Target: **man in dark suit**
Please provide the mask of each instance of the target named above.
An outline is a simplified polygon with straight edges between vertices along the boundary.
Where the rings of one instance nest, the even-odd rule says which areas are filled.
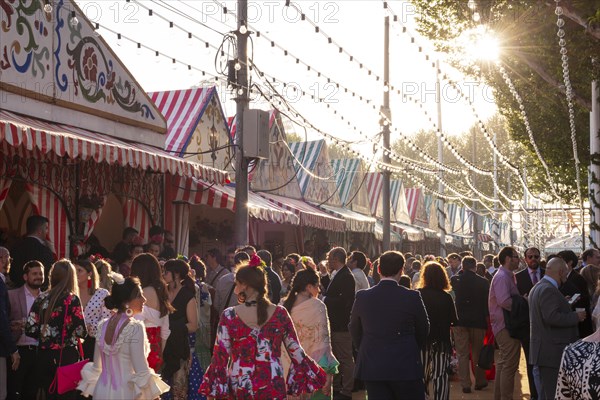
[[[34,260],[25,264],[24,269],[24,277],[25,283],[22,287],[8,291],[11,307],[11,311],[9,319],[13,338],[15,340],[20,357],[20,362],[17,369],[8,372],[8,400],[30,399],[34,399],[36,396],[37,385],[30,382],[37,382],[34,375],[36,367],[38,346],[38,340],[27,336],[24,333],[25,321],[34,302],[41,292],[40,289],[44,281],[44,267],[40,262]]]
[[[425,391],[423,380],[423,367],[420,355],[428,334],[429,323],[426,311],[419,292],[406,289],[397,283],[403,272],[404,258],[400,252],[388,251],[379,258],[380,282],[374,287],[357,292],[351,315],[349,327],[354,345],[359,349],[355,371],[355,377],[365,382],[369,399],[424,399]]]
[[[11,282],[15,287],[19,287],[24,284],[23,275],[23,267],[26,262],[33,260],[39,261],[44,265],[45,271],[45,276],[49,276],[49,271],[55,260],[53,252],[46,241],[49,225],[49,221],[46,217],[35,215],[28,218],[26,224],[27,233],[25,238],[12,249],[13,260],[10,275]],[[42,288],[44,291],[48,286],[48,280]]]
[[[327,256],[328,268],[333,271],[330,282],[325,293],[324,302],[327,308],[330,323],[332,351],[340,363],[339,372],[334,378],[334,400],[346,400],[352,398],[354,367],[354,361],[352,353],[352,339],[348,330],[349,321],[355,294],[355,279],[350,270],[345,264],[347,256],[345,250],[339,246],[330,250]]]
[[[568,268],[568,272],[566,281],[560,288],[561,293],[565,296],[571,298],[574,294],[579,294],[580,296],[578,300],[571,304],[572,309],[580,308],[584,308],[586,312],[586,317],[584,321],[580,322],[578,326],[579,330],[579,337],[583,338],[591,335],[594,331],[591,318],[591,301],[585,278],[578,272],[575,269],[578,263],[578,258],[574,252],[570,250],[565,250],[558,253],[558,256],[564,260]]]
[[[272,263],[272,257],[271,253],[267,250],[260,250],[256,253],[266,265],[265,270],[267,272],[268,286],[268,294],[270,301],[274,304],[279,304],[281,297],[281,289],[282,289],[280,277],[271,269]]]
[[[527,268],[524,269],[515,274],[517,285],[519,292],[522,296],[528,296],[532,288],[541,280],[545,273],[545,270],[540,265],[540,250],[534,247],[526,249],[524,253]],[[531,396],[531,400],[535,400],[538,398],[535,383],[535,375],[533,366],[530,362],[529,358],[530,350],[529,352],[530,337],[528,335],[521,340],[521,344],[527,361],[527,370],[529,385]]]
[[[539,368],[542,393],[537,394],[539,399],[549,400],[554,399],[562,354],[565,347],[578,339],[578,322],[585,318],[585,311],[578,312],[572,311],[571,307],[565,297],[559,290],[560,285],[566,281],[568,270],[567,265],[559,256],[548,262],[545,276],[532,290],[529,296],[529,304],[531,327],[530,362]]]
[[[488,307],[489,283],[487,279],[476,274],[476,259],[470,256],[466,256],[462,260],[463,273],[452,277],[451,282],[455,295],[455,302],[458,318],[453,330],[458,361],[458,367],[463,393],[471,393],[471,374],[470,353],[476,365],[482,348],[489,315]],[[475,366],[475,390],[480,390],[488,386],[484,370]]]
[[[5,248],[0,246],[0,399],[5,399],[7,396],[7,376],[8,368],[15,370],[19,367],[20,356],[11,333],[9,322],[10,308],[10,304],[8,296],[8,290],[5,283],[6,275],[10,270],[10,252]]]

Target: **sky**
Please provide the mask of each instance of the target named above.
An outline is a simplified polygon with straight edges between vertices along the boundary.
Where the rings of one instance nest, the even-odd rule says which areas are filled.
[[[268,76],[277,78],[275,87],[297,111],[321,131],[334,137],[352,141],[360,141],[381,132],[379,110],[383,100],[383,58],[384,16],[388,15],[381,1],[292,1],[293,7],[285,7],[285,1],[249,1],[249,30],[254,32],[250,46],[255,65]],[[202,84],[216,84],[212,75],[218,75],[227,59],[235,59],[235,50],[228,41],[223,48],[228,57],[221,57],[217,49],[223,41],[224,35],[236,29],[236,1],[221,2],[204,0],[180,1],[145,0],[141,1],[79,0],[77,4],[91,21],[100,25],[99,33],[111,47],[140,84],[147,92],[183,89]],[[392,118],[392,143],[400,137],[398,131],[410,135],[419,130],[432,130],[437,119],[435,88],[436,71],[431,64],[438,57],[427,40],[419,36],[414,28],[415,11],[410,3],[398,0],[388,2],[390,8],[399,18],[398,22],[391,21],[390,42],[390,99]],[[455,135],[465,132],[476,121],[473,112],[450,85],[442,83],[442,126],[445,133]],[[486,119],[496,112],[492,91],[470,78],[459,76],[441,60],[441,70],[456,80],[475,103],[479,115]],[[217,83],[226,116],[235,115],[235,103],[225,83]],[[312,140],[323,138],[318,132],[297,127],[295,132]],[[269,109],[273,106],[255,93],[251,107]],[[263,78],[255,76],[253,82],[268,90]],[[413,97],[408,100],[397,94],[398,90]],[[322,102],[311,99],[311,95],[321,98]],[[301,20],[300,13],[306,14],[307,20]],[[281,47],[271,47],[271,40]],[[223,3],[227,8],[227,14],[223,14]],[[206,71],[206,76],[196,69]],[[194,35],[189,40],[188,32]]]

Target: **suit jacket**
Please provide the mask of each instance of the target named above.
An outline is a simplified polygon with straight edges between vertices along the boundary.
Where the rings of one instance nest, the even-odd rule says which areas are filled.
[[[348,332],[348,325],[355,295],[355,280],[353,275],[348,267],[344,265],[336,274],[330,282],[326,292],[324,302],[326,305],[332,332]]]
[[[586,319],[579,323],[579,337],[582,338],[591,335],[594,331],[592,323],[590,304],[591,306],[591,301],[586,281],[578,272],[574,270],[568,276],[567,280],[560,288],[560,292],[565,296],[572,296],[578,292],[581,296],[579,300],[571,305],[571,309],[580,308],[585,308],[586,312]]]
[[[525,268],[525,269],[518,272],[515,275],[517,283],[517,288],[519,292],[522,296],[528,294],[534,286],[529,273],[529,268]],[[545,274],[545,269],[540,268],[540,280]]]
[[[11,307],[11,311],[9,315],[9,321],[18,321],[24,318],[28,317],[29,311],[27,308],[25,293],[26,287],[22,285],[22,287],[8,291],[9,300]],[[13,339],[16,344],[22,335],[13,333]]]
[[[529,360],[532,365],[559,368],[563,351],[566,346],[578,340],[578,318],[576,313],[571,311],[571,307],[563,295],[548,279],[542,279],[532,290],[529,296],[529,309],[531,325],[530,354]]]
[[[11,264],[10,275],[11,280],[16,287],[24,286],[23,273],[23,267],[28,261],[35,260],[40,261],[44,266],[44,271],[45,281],[42,287],[43,290],[48,287],[50,269],[55,260],[54,254],[50,248],[40,242],[36,237],[26,237],[11,250],[11,255],[13,259]]]
[[[11,312],[11,307],[8,295],[8,289],[4,281],[0,277],[0,357],[7,357],[17,351],[16,344],[12,336],[9,323],[9,316]]]
[[[351,315],[349,327],[353,342],[358,351],[354,373],[355,377],[362,380],[391,381],[417,380],[423,378],[423,369],[420,350],[424,345],[428,335],[429,323],[426,311],[420,293],[403,287],[392,281],[384,280],[371,288],[357,292]]]
[[[274,304],[279,304],[281,297],[281,288],[282,290],[281,280],[278,274],[273,271],[271,267],[265,267],[267,274],[269,293],[268,293],[270,301]]]
[[[458,319],[454,325],[474,328],[487,329],[487,320],[489,316],[488,304],[489,290],[489,281],[485,278],[478,275],[474,272],[469,270],[465,270],[462,274],[452,277],[451,281],[455,296],[455,303]]]

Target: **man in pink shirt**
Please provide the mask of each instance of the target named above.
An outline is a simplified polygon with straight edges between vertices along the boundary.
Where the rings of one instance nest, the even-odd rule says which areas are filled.
[[[520,360],[520,341],[511,337],[506,327],[504,315],[504,310],[510,311],[512,304],[512,296],[519,295],[515,279],[514,272],[519,266],[519,253],[512,247],[503,247],[498,256],[501,266],[492,279],[489,294],[489,310],[492,328],[499,351],[496,363],[496,375],[494,393],[494,400],[512,400],[514,385],[514,379]]]

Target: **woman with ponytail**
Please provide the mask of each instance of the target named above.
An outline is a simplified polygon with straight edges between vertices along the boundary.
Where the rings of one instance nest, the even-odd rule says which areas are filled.
[[[288,399],[330,399],[333,376],[338,373],[339,362],[332,353],[329,324],[326,306],[318,297],[320,285],[319,274],[313,269],[310,268],[297,272],[291,283],[289,296],[283,301],[283,306],[287,309],[296,328],[300,343],[305,352],[323,368],[327,374],[327,382],[323,388],[311,396],[293,397],[288,395]],[[289,370],[290,360],[286,353],[283,353],[284,371]]]
[[[171,384],[171,392],[165,399],[187,400],[189,367],[191,354],[189,338],[192,334],[195,341],[195,335],[198,325],[197,305],[195,299],[195,283],[191,275],[190,265],[182,259],[171,259],[164,264],[164,277],[168,287],[169,300],[175,309],[169,316],[169,325],[171,333],[167,341],[164,353],[164,367],[161,375]]]
[[[239,399],[243,398],[283,400],[288,395],[297,396],[307,393],[312,393],[323,387],[327,380],[326,373],[304,351],[299,343],[294,326],[286,309],[272,304],[267,298],[267,277],[260,258],[254,254],[249,262],[241,265],[236,271],[234,292],[238,299],[239,305],[228,308],[223,312],[218,326],[212,361],[204,376],[200,389],[200,393],[210,398],[224,398]],[[291,366],[286,378],[284,374],[281,360],[282,344],[291,356]]]

